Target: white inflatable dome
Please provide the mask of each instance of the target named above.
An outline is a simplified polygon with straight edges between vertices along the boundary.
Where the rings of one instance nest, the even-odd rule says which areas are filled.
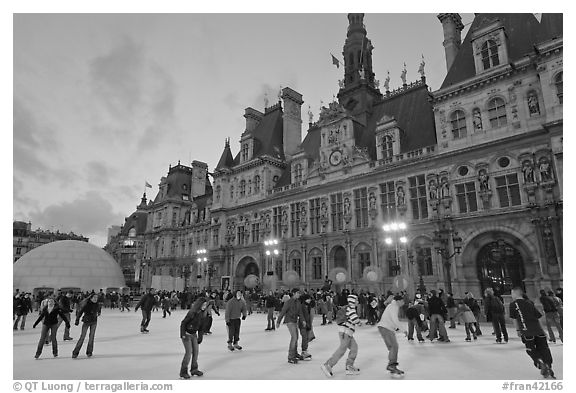
[[[56,290],[63,288],[76,288],[86,292],[94,289],[97,293],[100,289],[109,288],[119,288],[125,286],[125,281],[121,270],[118,264],[108,253],[94,245],[85,242],[73,240],[64,240],[46,244],[32,250],[21,257],[13,266],[13,289],[19,288],[21,292],[33,292],[41,288],[49,288]]]

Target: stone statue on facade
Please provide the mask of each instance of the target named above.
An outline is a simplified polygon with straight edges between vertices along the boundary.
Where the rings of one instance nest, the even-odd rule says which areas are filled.
[[[540,112],[538,100],[537,96],[535,92],[531,92],[528,96],[528,104],[529,112],[530,116],[540,115]]]
[[[473,112],[473,122],[474,130],[476,131],[480,131],[483,129],[482,124],[481,113],[479,109],[477,108],[475,108]]]
[[[482,169],[479,171],[479,175],[478,179],[480,184],[480,191],[482,192],[486,192],[490,191],[488,180],[489,180],[489,177],[487,173],[486,169]]]
[[[526,159],[523,163],[522,169],[524,181],[524,183],[533,183],[535,182],[533,165],[531,161],[527,160]]]
[[[539,165],[539,169],[540,175],[542,182],[552,181],[553,180],[552,175],[550,164],[547,158],[544,157],[540,159]]]
[[[404,62],[404,68],[401,73],[401,79],[403,83],[403,85],[406,85],[406,76],[407,72],[406,65]]]
[[[418,71],[420,74],[422,79],[423,78],[425,77],[425,72],[424,67],[425,69],[425,63],[423,53],[422,55],[422,60],[419,67]]]
[[[386,91],[389,91],[390,76],[390,72],[388,70],[387,75],[387,76],[384,82],[384,87]]]
[[[403,187],[401,186],[400,185],[397,189],[396,196],[397,194],[397,204],[398,206],[402,206],[405,205],[405,192]]]

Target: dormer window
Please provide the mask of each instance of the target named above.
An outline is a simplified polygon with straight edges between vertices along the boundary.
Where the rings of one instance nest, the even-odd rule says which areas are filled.
[[[393,140],[392,136],[388,135],[387,135],[383,137],[382,142],[382,158],[384,159],[393,157]]]
[[[506,109],[504,99],[497,97],[490,101],[488,105],[488,115],[491,127],[496,128],[501,127],[507,124]]]
[[[481,51],[482,63],[485,71],[490,68],[494,67],[500,64],[498,54],[498,46],[494,40],[487,40],[482,46]]]
[[[466,137],[467,133],[466,124],[466,120],[464,112],[462,110],[458,110],[453,112],[451,116],[451,122],[453,137],[455,139]]]
[[[244,143],[243,145],[242,143],[241,157],[243,162],[248,160],[249,156],[249,148],[248,143]]]
[[[294,183],[298,183],[302,181],[302,165],[299,163],[295,165],[294,174]]]
[[[556,93],[560,104],[563,104],[563,72],[561,72],[556,75],[554,81],[556,88]]]

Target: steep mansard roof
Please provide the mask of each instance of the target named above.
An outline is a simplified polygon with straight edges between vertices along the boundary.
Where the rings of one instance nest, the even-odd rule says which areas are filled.
[[[540,27],[538,37],[538,42],[541,42],[556,38],[563,37],[563,14],[543,14],[540,23]]]
[[[476,76],[471,38],[474,31],[481,27],[498,19],[502,22],[507,36],[508,53],[510,62],[517,60],[525,55],[534,51],[533,46],[539,42],[539,36],[552,34],[558,28],[550,26],[558,19],[557,17],[551,18],[547,17],[542,19],[543,24],[539,23],[535,16],[529,13],[522,14],[478,14],[475,18],[462,43],[454,61],[440,89],[445,88]]]

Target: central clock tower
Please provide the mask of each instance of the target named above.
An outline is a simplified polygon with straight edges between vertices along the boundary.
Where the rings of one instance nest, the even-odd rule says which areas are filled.
[[[323,107],[320,116],[319,125],[321,128],[320,135],[320,160],[322,165],[328,169],[340,169],[343,167],[350,166],[353,149],[355,143],[353,127],[354,127],[354,121],[346,112],[344,108],[336,102],[331,102],[328,108]]]

